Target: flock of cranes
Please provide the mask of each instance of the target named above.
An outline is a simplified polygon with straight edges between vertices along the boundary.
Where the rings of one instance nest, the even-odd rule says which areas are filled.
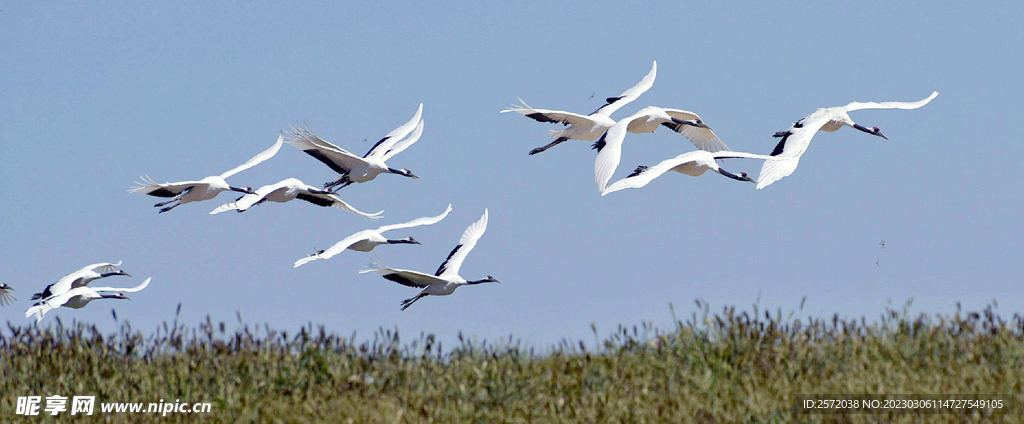
[[[529,151],[532,156],[571,139],[595,142],[595,181],[601,196],[628,188],[640,188],[669,171],[698,177],[709,170],[732,179],[754,183],[761,189],[793,173],[817,131],[834,132],[846,125],[875,136],[889,139],[876,127],[868,128],[855,123],[849,116],[849,112],[866,109],[918,109],[934,99],[938,93],[916,102],[853,102],[841,107],[821,108],[773,136],[781,139],[768,155],[732,151],[697,114],[686,110],[649,106],[624,119],[616,121],[609,116],[651,88],[656,78],[657,66],[655,61],[650,71],[641,81],[618,96],[607,98],[605,104],[589,115],[530,107],[524,101],[500,112],[515,112],[540,122],[562,124],[565,128],[551,131],[552,143]],[[280,133],[275,143],[246,162],[222,174],[193,181],[158,183],[146,176],[128,191],[168,199],[155,205],[161,214],[184,204],[211,200],[224,191],[237,191],[241,196],[212,210],[211,215],[231,210],[242,212],[267,201],[282,203],[298,199],[319,206],[341,209],[367,219],[380,219],[383,212],[364,213],[339,198],[338,191],[352,184],[373,181],[379,174],[393,174],[418,179],[410,170],[390,167],[386,162],[418,141],[423,133],[423,107],[421,103],[412,119],[387,134],[361,157],[322,139],[304,125]],[[375,267],[358,273],[376,273],[393,282],[420,289],[416,295],[401,302],[402,311],[423,297],[451,295],[459,286],[501,282],[492,276],[477,280],[467,280],[458,274],[462,263],[486,230],[489,212],[485,209],[482,217],[467,228],[450,254],[433,274],[388,267],[378,258]],[[52,309],[63,307],[78,309],[97,299],[131,299],[123,293],[137,292],[148,286],[150,278],[134,288],[88,287],[91,281],[112,276],[131,276],[118,263],[92,264],[65,276],[31,297],[37,302],[26,311],[25,317],[35,316],[38,323]],[[256,189],[229,185],[225,179],[274,157],[286,141],[329,167],[339,175],[318,189],[292,177]],[[639,166],[624,178],[609,184],[619,164],[627,133],[640,134],[653,132],[663,126],[682,135],[697,148],[649,167]],[[396,239],[385,238],[384,232],[434,224],[444,219],[453,209],[450,204],[441,215],[359,231],[324,249],[297,260],[294,267],[330,258],[347,250],[367,252],[383,244],[421,244],[410,236]],[[758,180],[743,172],[732,173],[722,168],[718,161],[736,158],[764,160]],[[0,283],[0,307],[15,302],[12,287]]]
[[[599,152],[595,161],[595,181],[602,196],[626,188],[639,188],[670,170],[696,177],[709,170],[733,179],[755,183],[757,189],[762,189],[793,172],[815,133],[819,131],[833,132],[844,126],[849,126],[873,135],[888,139],[877,127],[867,128],[855,123],[847,112],[865,109],[918,109],[937,97],[938,92],[933,92],[928,98],[915,102],[853,102],[841,107],[821,108],[797,122],[786,130],[773,134],[782,139],[770,154],[764,155],[732,151],[696,113],[683,110],[650,106],[625,119],[615,121],[609,116],[615,111],[633,101],[653,86],[657,70],[657,62],[653,63],[651,71],[636,85],[616,97],[606,98],[607,103],[587,116],[570,112],[531,108],[523,101],[500,112],[516,112],[540,122],[562,124],[568,128],[550,131],[555,140],[548,145],[533,149],[528,154],[534,155],[570,139],[589,141],[597,140],[592,147]],[[651,167],[639,166],[627,177],[608,185],[620,161],[623,143],[628,132],[637,134],[654,132],[660,126],[670,128],[692,142],[698,150],[685,153]],[[758,179],[751,178],[745,173],[734,174],[726,171],[717,164],[717,160],[729,158],[761,159],[765,161]]]

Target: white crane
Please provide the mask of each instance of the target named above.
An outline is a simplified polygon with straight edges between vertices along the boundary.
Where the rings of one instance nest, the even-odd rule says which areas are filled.
[[[220,193],[228,190],[250,194],[254,192],[251,187],[236,187],[228,185],[225,179],[237,173],[250,168],[274,156],[282,145],[284,140],[282,132],[276,142],[268,149],[256,155],[245,163],[218,176],[210,176],[198,181],[190,181],[157,183],[147,176],[141,177],[144,182],[136,182],[137,186],[128,190],[130,192],[146,194],[152,196],[172,199],[153,205],[157,207],[162,207],[158,213],[166,212],[180,205],[193,202],[209,200],[215,197]]]
[[[611,177],[620,162],[622,145],[627,132],[640,133],[654,132],[661,124],[681,134],[702,150],[713,151],[730,150],[695,113],[678,109],[663,108],[648,106],[635,114],[619,121],[605,132],[598,141],[594,143],[593,148],[599,151],[595,163],[595,179],[600,192],[604,192]]]
[[[800,157],[807,149],[813,136],[819,131],[834,132],[846,125],[873,135],[888,139],[877,127],[869,128],[857,124],[849,117],[848,112],[865,109],[917,109],[928,103],[938,95],[937,90],[923,100],[915,102],[852,102],[844,106],[838,107],[820,108],[813,113],[799,120],[792,126],[786,130],[777,132],[772,136],[782,138],[770,155],[774,157],[765,162],[758,178],[757,189],[761,189],[794,172],[798,165]]]
[[[348,249],[363,252],[369,252],[379,245],[386,244],[421,244],[410,236],[402,239],[388,239],[381,234],[387,231],[434,224],[444,219],[453,208],[449,204],[447,208],[441,215],[433,217],[422,217],[405,223],[388,225],[373,229],[363,230],[349,236],[326,249],[317,251],[312,255],[295,261],[294,268],[312,261],[322,259],[328,259]]]
[[[320,138],[308,128],[292,128],[292,132],[288,134],[288,143],[296,147],[325,164],[340,175],[336,180],[324,184],[325,190],[339,185],[343,188],[353,183],[362,183],[372,180],[381,173],[390,173],[418,179],[409,169],[397,169],[389,167],[385,162],[418,141],[423,131],[422,102],[413,118],[388,134],[374,145],[362,158]]]
[[[616,122],[609,116],[623,106],[635,100],[643,93],[652,88],[657,72],[657,62],[654,61],[651,71],[635,86],[628,89],[618,96],[607,98],[605,104],[589,115],[583,115],[570,112],[531,108],[519,97],[520,105],[513,105],[499,113],[515,112],[540,122],[553,123],[559,123],[569,127],[559,130],[550,130],[553,140],[549,145],[532,149],[529,154],[534,155],[570,139],[577,139],[587,141],[594,141]]]
[[[444,296],[452,294],[459,286],[472,285],[491,282],[502,283],[490,275],[480,280],[468,281],[458,275],[460,267],[466,257],[486,230],[488,215],[487,208],[484,213],[481,219],[469,226],[460,238],[459,243],[451,252],[446,260],[440,266],[434,275],[413,271],[389,268],[381,262],[379,268],[360,271],[359,273],[375,272],[382,275],[386,279],[410,287],[414,287],[422,289],[417,295],[401,302],[401,310],[405,310],[415,302],[426,296]]]
[[[638,188],[643,187],[656,178],[670,171],[674,171],[695,177],[701,175],[710,170],[730,178],[741,181],[757,183],[744,172],[733,174],[720,167],[716,161],[722,159],[736,158],[769,159],[771,156],[729,151],[710,152],[698,150],[682,154],[674,158],[665,160],[652,167],[638,166],[632,174],[611,184],[602,192],[602,196],[617,191],[628,188]]]
[[[0,306],[5,306],[10,304],[17,300],[10,291],[14,291],[14,288],[5,283],[0,283]]]
[[[74,288],[85,286],[96,279],[114,276],[132,276],[123,270],[118,269],[122,262],[117,263],[100,263],[88,265],[63,277],[56,282],[45,287],[42,292],[34,294],[31,299],[34,300],[45,298],[64,293]]]
[[[41,321],[45,315],[49,311],[63,306],[74,309],[79,309],[85,307],[92,301],[98,299],[115,299],[132,300],[123,292],[136,292],[142,290],[147,286],[152,278],[148,278],[138,286],[131,288],[100,287],[92,288],[85,286],[77,287],[63,293],[47,297],[28,309],[25,314],[25,318],[35,315],[37,323]],[[111,294],[103,293],[100,292],[115,292]]]
[[[246,194],[235,201],[220,206],[210,212],[211,215],[231,210],[243,212],[254,206],[268,201],[282,203],[297,199],[305,201],[323,207],[331,207],[341,209],[369,219],[379,219],[382,211],[372,214],[368,214],[360,211],[345,202],[335,194],[326,190],[321,190],[306,184],[295,178],[289,178],[277,183],[260,187],[252,194]]]

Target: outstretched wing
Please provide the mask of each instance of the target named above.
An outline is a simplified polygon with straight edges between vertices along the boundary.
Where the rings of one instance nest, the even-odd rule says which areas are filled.
[[[640,95],[648,90],[652,87],[656,77],[657,69],[657,62],[654,61],[650,72],[636,85],[625,91],[617,97],[613,97],[606,99],[608,103],[593,113],[609,116],[623,106],[637,99]]]
[[[410,135],[391,146],[391,148],[384,153],[382,160],[387,161],[392,157],[403,151],[413,144],[417,142],[422,135],[424,123],[422,119]]]
[[[787,157],[789,158],[767,160],[763,165],[760,173],[758,177],[757,189],[762,189],[767,186],[780,179],[790,175],[794,172],[798,165],[800,156]]]
[[[591,117],[570,112],[553,110],[540,109],[536,109],[529,106],[519,97],[520,105],[515,105],[501,111],[501,113],[511,112],[515,112],[540,122],[561,124],[568,126],[578,126],[586,128],[593,126],[595,122]]]
[[[279,137],[275,143],[268,149],[256,155],[243,164],[220,175],[223,180],[237,173],[250,168],[276,155],[282,145],[284,140],[283,131],[279,133]]]
[[[928,97],[922,100],[915,102],[883,102],[879,103],[875,102],[851,102],[844,107],[848,111],[854,111],[864,109],[914,109],[922,107],[928,103],[938,95],[937,90]]]
[[[8,285],[4,284],[0,284],[0,306],[5,306],[10,304],[17,300],[10,291],[15,290]]]
[[[397,269],[384,266],[380,268],[359,271],[360,274],[374,272],[382,275],[384,278],[409,287],[424,288],[431,284],[445,284],[447,281],[438,277],[416,271]]]
[[[236,210],[240,212],[244,211],[263,200],[267,196],[277,190],[287,190],[288,179],[277,183],[260,187],[252,194],[246,194],[238,198],[236,201],[223,204],[212,211],[208,214],[216,214],[230,210]]]
[[[297,198],[323,207],[329,207],[341,209],[369,219],[378,219],[383,218],[379,215],[384,211],[383,210],[373,214],[369,214],[362,212],[348,204],[335,194],[324,194],[303,192],[297,195]]]
[[[459,243],[451,252],[448,257],[439,267],[435,275],[442,278],[457,276],[464,260],[468,254],[475,246],[480,237],[484,234],[487,226],[488,216],[488,212],[486,208],[484,213],[480,219],[468,227],[460,238]]]
[[[230,210],[237,210],[239,209],[236,202],[231,202],[220,205],[216,208],[208,213],[212,215],[221,213]]]
[[[296,147],[330,167],[331,169],[340,174],[348,173],[352,169],[363,166],[367,163],[364,159],[357,156],[320,138],[307,127],[303,128],[298,128],[292,127],[292,132],[286,134],[288,137],[287,142]]]
[[[670,159],[665,160],[654,166],[647,168],[638,168],[633,174],[610,185],[602,192],[602,196],[610,193],[628,188],[640,188],[669,171],[679,166],[690,162],[701,161],[709,163],[719,159],[741,158],[760,159],[770,159],[770,156],[753,154],[744,152],[722,151],[711,153],[704,151],[691,151]]]
[[[757,180],[757,189],[763,189],[774,182],[791,174],[797,167],[801,155],[806,151],[813,136],[830,120],[826,116],[812,119],[805,118],[800,120],[787,130],[776,133],[782,138],[763,165]]]
[[[51,310],[62,306],[67,303],[70,299],[81,294],[83,292],[91,290],[87,287],[79,287],[44,299],[38,302],[34,305],[26,310],[25,315],[26,318],[36,314],[37,323],[41,321],[45,314]]]
[[[643,187],[653,180],[674,168],[682,164],[693,161],[702,154],[708,154],[700,151],[693,151],[682,154],[670,159],[667,159],[654,166],[644,169],[639,169],[632,175],[614,182],[601,192],[602,196],[610,193],[628,188],[638,188]]]
[[[606,189],[608,182],[614,173],[621,159],[621,152],[622,146],[629,124],[636,119],[646,119],[646,115],[641,112],[630,117],[619,121],[604,133],[594,146],[599,152],[595,161],[595,181],[601,193]]]
[[[201,184],[205,184],[198,181],[190,181],[157,183],[148,176],[141,176],[142,182],[135,182],[136,186],[129,189],[128,191],[134,193],[139,193],[152,196],[167,198],[174,197],[195,186]]]
[[[383,159],[384,155],[400,140],[408,135],[420,123],[422,114],[423,104],[421,103],[413,118],[406,123],[393,130],[375,144],[367,153],[363,158],[372,157],[378,157]]]
[[[381,233],[392,230],[415,227],[417,226],[430,225],[434,224],[444,219],[452,209],[451,203],[449,204],[446,210],[440,215],[433,217],[421,217],[405,223],[386,225],[378,228],[377,231]]]
[[[103,263],[93,264],[86,267],[88,269],[101,274],[115,272],[117,271],[119,266],[121,265],[122,261],[117,262],[119,263]]]
[[[322,251],[298,260],[294,263],[294,267],[296,268],[309,262],[322,259],[328,259],[342,252],[352,245],[366,238],[363,231],[349,236],[330,247]]]
[[[151,278],[148,278],[139,285],[131,288],[99,287],[94,287],[91,289],[98,292],[101,291],[105,291],[128,292],[137,292],[142,290],[147,287],[151,280]]]
[[[661,124],[671,129],[676,132],[681,134],[695,145],[699,149],[711,152],[715,152],[725,150],[731,150],[713,131],[710,127],[698,127],[670,122]],[[674,118],[683,120],[694,121],[701,121],[700,117],[696,114],[692,112],[678,109],[663,108],[664,111]]]
[[[765,155],[756,154],[744,152],[726,151],[720,151],[718,152],[714,152],[712,155],[716,160],[723,159],[741,158],[752,159],[761,159],[765,160],[773,158],[771,156]]]

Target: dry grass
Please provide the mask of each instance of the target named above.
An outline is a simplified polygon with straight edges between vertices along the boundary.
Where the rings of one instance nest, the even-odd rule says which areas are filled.
[[[987,417],[980,415],[792,415],[793,395],[811,393],[1008,394],[1021,406],[1024,377],[1024,318],[1016,314],[1004,321],[991,306],[980,312],[937,316],[909,316],[906,310],[889,310],[878,321],[787,317],[756,310],[741,312],[729,307],[713,315],[698,301],[703,313],[678,322],[673,330],[657,330],[648,325],[621,328],[600,342],[600,348],[566,340],[541,354],[510,339],[496,344],[464,342],[444,349],[430,334],[403,343],[396,332],[381,329],[372,340],[358,342],[309,326],[294,334],[247,326],[229,334],[224,323],[205,322],[191,329],[175,321],[146,336],[126,322],[116,334],[103,334],[82,322],[66,327],[56,321],[45,327],[9,325],[0,335],[0,422],[17,421],[13,413],[18,395],[97,395],[97,402],[172,400],[213,403],[213,413],[202,417],[207,422],[723,422],[1019,422],[1015,414]],[[98,417],[107,422],[192,422],[197,416],[185,415],[116,414]]]

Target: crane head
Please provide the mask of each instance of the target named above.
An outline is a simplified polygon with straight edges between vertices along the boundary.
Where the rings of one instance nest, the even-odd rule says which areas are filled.
[[[867,128],[858,124],[854,123],[852,126],[856,129],[867,133],[884,138],[889,141],[888,137],[881,133],[880,129],[877,127]]]
[[[881,137],[887,140],[889,140],[888,137],[883,134],[878,127],[872,127],[873,134],[877,136]]]
[[[233,191],[249,194],[255,194],[255,192],[252,187],[247,186],[245,187],[237,187],[229,186],[229,189]]]
[[[418,176],[414,175],[409,169],[398,169],[388,168],[389,172],[396,174],[401,175],[415,179],[418,179]]]

